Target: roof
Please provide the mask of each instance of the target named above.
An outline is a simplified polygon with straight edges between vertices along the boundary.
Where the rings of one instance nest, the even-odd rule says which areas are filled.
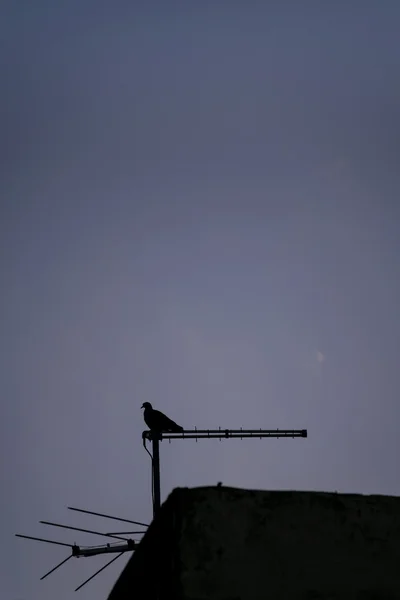
[[[180,488],[173,490],[116,583],[108,600],[130,600],[134,598],[158,598],[251,600],[268,597],[287,600],[298,598],[334,598],[400,599],[400,497],[316,492],[259,491],[220,487],[193,488]]]

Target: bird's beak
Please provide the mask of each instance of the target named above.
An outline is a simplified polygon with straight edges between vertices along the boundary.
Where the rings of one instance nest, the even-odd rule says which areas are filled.
[[[142,404],[141,408],[144,408],[144,404]]]

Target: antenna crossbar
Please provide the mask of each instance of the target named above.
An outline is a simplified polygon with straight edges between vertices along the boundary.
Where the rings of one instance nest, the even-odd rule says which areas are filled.
[[[79,552],[74,555],[76,556],[87,557],[110,553],[117,553],[131,551],[135,550],[136,544],[133,540],[129,540],[127,544],[123,544],[119,545],[94,548],[79,548]]]
[[[122,531],[124,532],[118,531],[120,532],[107,532],[107,535],[114,535],[112,536],[119,535],[141,535],[145,533],[145,531]]]
[[[228,429],[206,430],[195,430],[185,430],[179,433],[171,432],[165,432],[158,434],[158,440],[167,439],[210,439],[215,438],[219,439],[228,438],[287,438],[307,438],[307,429],[291,430],[285,430],[273,429],[275,430],[251,429],[247,430],[243,429],[236,430]],[[143,438],[150,440],[154,439],[151,431],[143,431]]]

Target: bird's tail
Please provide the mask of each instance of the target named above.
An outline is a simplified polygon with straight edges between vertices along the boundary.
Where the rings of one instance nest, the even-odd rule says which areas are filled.
[[[180,426],[175,423],[171,424],[171,432],[180,433],[184,431],[184,428]]]

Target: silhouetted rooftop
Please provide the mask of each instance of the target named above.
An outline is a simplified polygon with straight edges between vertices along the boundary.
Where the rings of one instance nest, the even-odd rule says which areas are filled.
[[[178,488],[171,493],[116,583],[108,600],[157,599],[211,599],[250,600],[270,598],[275,600],[308,599],[400,599],[400,498],[388,496],[327,493],[319,492],[253,491],[222,487]]]

